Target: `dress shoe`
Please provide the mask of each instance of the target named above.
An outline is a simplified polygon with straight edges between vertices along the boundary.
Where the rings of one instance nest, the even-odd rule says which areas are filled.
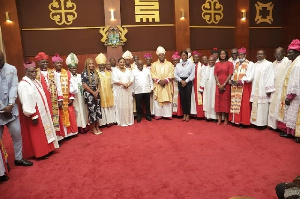
[[[146,116],[146,120],[151,121],[152,121],[152,118],[150,116]]]
[[[280,135],[280,137],[290,138],[294,137],[290,134],[286,134],[288,133],[281,132]]]
[[[16,167],[17,166],[32,166],[33,164],[33,163],[27,160],[23,159],[19,160],[15,160],[14,162]]]
[[[1,176],[0,177],[0,182],[8,181],[9,179],[9,177],[5,175]]]
[[[137,123],[140,123],[141,121],[141,117],[138,116],[137,119]]]

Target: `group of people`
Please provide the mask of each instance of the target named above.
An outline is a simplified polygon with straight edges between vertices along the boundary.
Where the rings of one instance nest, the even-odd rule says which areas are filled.
[[[43,52],[38,53],[34,61],[28,61],[24,63],[25,75],[18,84],[17,71],[15,67],[4,62],[4,55],[0,51],[0,79],[1,83],[0,104],[0,137],[2,138],[3,129],[6,124],[12,136],[15,153],[15,165],[24,166],[31,166],[32,162],[22,158],[33,157],[41,159],[47,159],[49,154],[59,147],[59,141],[70,138],[78,133],[85,133],[90,130],[96,135],[102,134],[101,127],[116,124],[120,126],[126,126],[134,124],[134,113],[138,124],[142,121],[144,111],[146,120],[152,121],[152,115],[156,121],[163,118],[169,120],[175,115],[182,116],[182,121],[188,122],[192,116],[209,120],[214,120],[221,126],[223,119],[225,126],[229,121],[243,127],[251,124],[261,127],[269,126],[273,129],[280,129],[283,137],[295,136],[298,143],[300,135],[300,113],[299,109],[300,97],[300,40],[293,40],[288,49],[286,58],[283,48],[277,48],[274,54],[276,59],[273,63],[266,60],[265,52],[261,49],[257,53],[257,61],[254,63],[246,59],[247,53],[246,48],[232,49],[230,59],[227,51],[213,49],[211,56],[201,56],[199,52],[188,49],[179,53],[175,52],[172,58],[172,63],[166,60],[164,47],[158,46],[156,53],[159,59],[153,63],[151,53],[146,53],[143,60],[127,51],[117,61],[113,58],[108,60],[104,54],[100,53],[95,59],[91,58],[86,59],[83,72],[79,74],[77,70],[79,60],[74,53],[69,54],[65,60],[68,70],[63,68],[63,59],[57,54],[52,57],[53,67],[49,67],[49,56]],[[7,154],[0,138],[0,181],[8,180],[7,173],[9,169],[7,162]],[[16,103],[17,93],[20,101],[19,112]]]

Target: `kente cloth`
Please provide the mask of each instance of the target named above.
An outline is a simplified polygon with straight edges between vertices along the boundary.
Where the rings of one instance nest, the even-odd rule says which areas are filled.
[[[236,86],[232,84],[231,87],[231,104],[230,113],[240,113],[241,103],[243,95],[243,91],[244,85],[240,85]],[[241,64],[240,62],[237,62],[234,69],[233,76],[232,80],[236,82],[241,81],[242,79],[246,74],[249,62],[250,61],[246,60]]]
[[[49,104],[49,108],[51,109],[52,115],[52,119],[54,127],[56,131],[60,131],[59,122],[59,109],[58,104],[57,89],[55,80],[54,71],[51,69],[47,69],[47,77],[43,76],[41,73],[40,69],[38,67],[37,72],[37,78],[36,78],[42,85],[44,91],[46,95],[48,104]]]

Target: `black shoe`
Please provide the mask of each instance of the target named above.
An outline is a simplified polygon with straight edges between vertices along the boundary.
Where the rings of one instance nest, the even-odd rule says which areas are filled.
[[[137,117],[137,123],[140,123],[141,121],[141,117]]]
[[[9,179],[9,177],[5,175],[1,176],[0,177],[0,182],[8,181]]]
[[[297,137],[296,139],[296,143],[300,143],[300,137]]]
[[[152,118],[150,116],[146,116],[146,120],[151,121],[152,121]]]
[[[32,166],[33,164],[33,163],[27,160],[23,159],[19,160],[15,160],[14,162],[16,167],[17,166]]]
[[[290,138],[294,137],[290,134],[288,134],[284,132],[281,132],[280,135],[280,137]]]

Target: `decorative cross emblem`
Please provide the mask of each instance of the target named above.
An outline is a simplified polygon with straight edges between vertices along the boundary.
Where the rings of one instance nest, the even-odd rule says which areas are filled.
[[[271,2],[264,4],[258,1],[255,5],[256,9],[256,15],[255,20],[257,24],[265,22],[266,23],[272,24],[273,20],[273,16],[272,15],[274,6],[275,5],[271,3],[273,2]],[[262,17],[262,15],[260,15],[260,11],[264,8],[266,8],[269,12],[268,16],[265,18]]]
[[[203,10],[202,17],[205,21],[209,24],[215,23],[213,24],[218,24],[219,22],[223,17],[223,7],[219,2],[218,0],[206,0],[206,1],[202,6],[202,12]]]
[[[49,4],[50,15],[50,19],[54,20],[55,21],[57,25],[61,25],[65,24],[68,25],[72,24],[73,20],[75,20],[77,17],[76,8],[76,4],[72,2],[70,1],[72,0],[53,0],[53,2]]]

